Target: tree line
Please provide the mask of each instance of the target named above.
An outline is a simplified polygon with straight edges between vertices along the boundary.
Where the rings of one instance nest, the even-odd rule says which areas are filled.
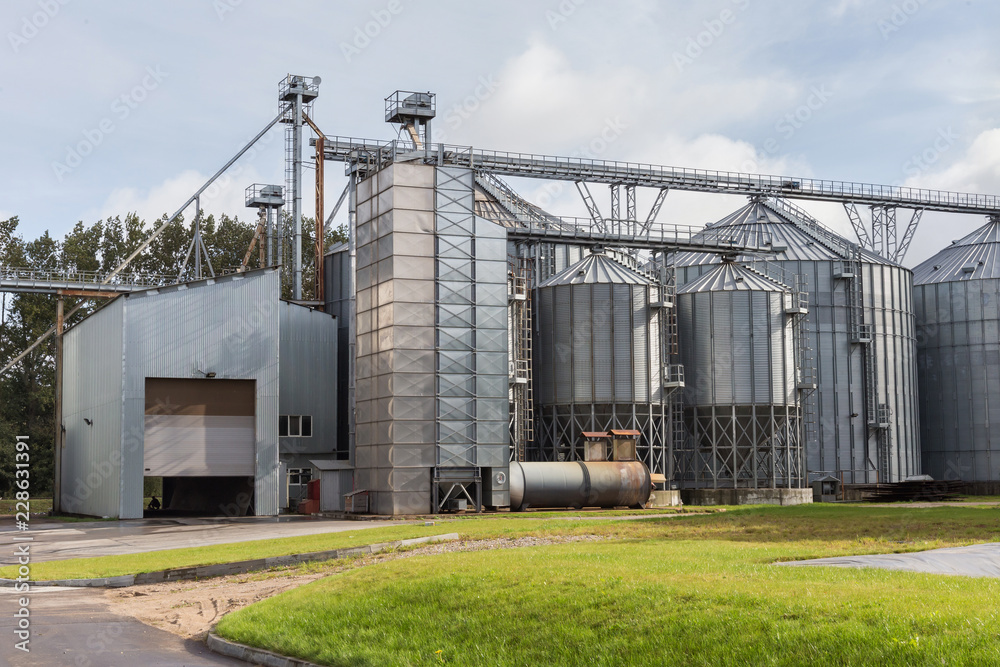
[[[0,378],[0,497],[11,497],[15,468],[15,437],[27,435],[31,444],[30,476],[33,497],[51,495],[53,482],[54,402],[54,340],[50,337]],[[0,221],[0,269],[20,268],[65,273],[88,272],[107,274],[114,270],[167,219],[166,215],[149,225],[135,214],[107,218],[88,225],[80,221],[60,240],[46,231],[34,239],[25,239],[17,216]],[[0,368],[30,346],[56,322],[56,295],[0,292]],[[195,224],[180,217],[174,219],[122,273],[126,275],[154,276],[170,282],[194,279],[194,257],[185,264]],[[200,220],[201,235],[216,275],[240,268],[257,228],[257,222],[223,214],[217,220],[212,214]],[[302,217],[303,299],[314,298],[314,220]],[[66,298],[63,305],[67,313],[80,302],[83,306],[64,324],[70,328],[107,302]],[[291,258],[291,219],[286,215],[283,220],[286,258]],[[327,233],[327,247],[346,239],[346,230],[342,227]],[[283,270],[282,298],[291,298],[290,266]],[[258,268],[259,253],[255,247],[247,267]]]

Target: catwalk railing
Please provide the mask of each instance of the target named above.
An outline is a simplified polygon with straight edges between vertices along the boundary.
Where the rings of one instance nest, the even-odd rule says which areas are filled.
[[[630,162],[475,149],[471,147],[440,144],[430,144],[415,152],[411,143],[399,140],[383,141],[343,137],[328,137],[325,146],[326,159],[351,163],[363,170],[377,169],[391,162],[417,160],[431,164],[468,167],[501,175],[669,188],[681,190],[764,196],[899,207],[961,213],[1000,214],[1000,200],[998,196],[856,182],[683,168]]]
[[[177,277],[156,274],[134,273],[119,273],[112,276],[107,283],[110,272],[85,271],[54,269],[35,269],[0,265],[0,291],[46,293],[77,290],[93,292],[121,293],[154,288],[175,283]]]

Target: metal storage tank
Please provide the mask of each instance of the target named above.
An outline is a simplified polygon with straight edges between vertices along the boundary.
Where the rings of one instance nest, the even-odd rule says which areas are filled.
[[[975,491],[982,493],[1000,493],[1000,311],[1000,218],[992,217],[988,224],[941,251],[914,269],[921,426],[924,472],[939,480],[961,480],[972,484]]]
[[[912,302],[912,272],[862,248],[819,224],[802,210],[783,200],[754,198],[746,206],[709,227],[700,235],[722,235],[738,242],[770,242],[776,251],[772,262],[801,281],[799,287],[811,295],[804,324],[805,370],[814,374],[817,390],[803,400],[807,469],[811,475],[835,474],[847,483],[896,482],[921,471],[917,401],[915,327]],[[676,266],[678,287],[698,277],[722,261],[716,256],[694,253],[677,253],[672,259]],[[753,262],[754,257],[739,257],[740,262]],[[700,369],[686,369],[689,376]]]
[[[804,313],[790,288],[728,259],[678,290],[677,301],[681,359],[689,374],[685,394],[685,420],[692,438],[677,479],[687,488],[802,488],[805,484],[798,390],[797,341],[798,318]]]
[[[537,336],[534,343],[534,382],[536,407],[535,456],[544,460],[584,460],[582,432],[634,429],[642,433],[637,446],[639,458],[654,472],[671,478],[669,386],[665,386],[663,348],[666,322],[665,303],[653,299],[659,293],[648,278],[612,259],[601,251],[597,251],[538,285],[535,301]]]

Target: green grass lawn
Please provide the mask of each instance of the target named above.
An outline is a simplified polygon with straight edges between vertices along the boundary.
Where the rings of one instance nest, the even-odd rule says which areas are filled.
[[[103,577],[335,549],[457,531],[462,539],[558,535],[600,535],[617,539],[655,539],[659,538],[705,540],[715,539],[751,542],[810,542],[811,556],[820,557],[845,554],[919,550],[1000,539],[1000,506],[919,508],[824,504],[782,508],[769,506],[733,508],[709,514],[684,514],[664,519],[601,519],[602,513],[534,513],[522,515],[469,515],[451,520],[436,521],[434,526],[411,524],[353,531],[130,554],[32,563],[32,575],[35,580]],[[0,568],[0,577],[11,577],[14,567]]]
[[[45,513],[50,513],[52,508],[52,498],[31,498],[29,501],[29,511],[31,515],[35,515]],[[14,516],[17,511],[16,506],[17,501],[13,498],[4,498],[0,500],[0,516]]]
[[[306,553],[352,547],[415,537],[453,532],[439,526],[403,525],[343,532],[185,548],[131,554],[37,562],[33,562],[31,568],[33,580],[96,578],[157,571],[166,569],[223,563],[300,553]],[[15,576],[16,565],[0,568],[0,577],[11,578]]]
[[[416,557],[349,570],[226,615],[216,630],[224,637],[328,665],[559,665],[681,664],[686,665],[916,665],[1000,665],[1000,581],[872,570],[774,567],[775,561],[835,555],[910,550],[1000,539],[1000,511],[996,508],[873,508],[861,506],[806,506],[802,507],[733,509],[721,514],[643,521],[602,522],[602,526],[553,526],[554,533],[597,532],[620,538],[612,541],[567,543],[533,548]],[[456,521],[460,533],[484,533],[496,519]],[[505,530],[524,521],[498,520]]]

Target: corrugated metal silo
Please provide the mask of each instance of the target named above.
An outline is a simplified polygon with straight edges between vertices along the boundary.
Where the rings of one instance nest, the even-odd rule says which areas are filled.
[[[817,390],[803,399],[803,420],[806,431],[807,470],[811,473],[827,472],[842,475],[845,483],[867,483],[897,481],[921,471],[916,391],[916,355],[912,295],[912,273],[903,267],[864,250],[815,222],[806,213],[782,200],[755,200],[707,229],[703,235],[724,235],[737,242],[771,242],[777,252],[771,260],[788,274],[799,276],[810,296],[804,327],[805,346],[813,360]],[[681,286],[708,271],[721,260],[715,256],[696,253],[678,253],[673,259],[677,267],[677,284]],[[752,262],[754,257],[739,257],[740,261]],[[688,376],[699,370],[687,368]]]
[[[917,325],[918,368],[924,472],[939,480],[961,480],[974,484],[975,490],[984,493],[1000,493],[1000,308],[1000,218],[992,218],[988,224],[949,246],[914,269],[914,297]]]
[[[649,279],[598,251],[539,284],[535,303],[538,325],[535,347],[535,397],[537,409],[536,445],[539,457],[545,460],[583,460],[583,433],[621,429],[639,430],[642,434],[638,444],[639,456],[653,472],[670,476],[669,418],[669,388],[665,388],[662,352],[666,316]]]
[[[791,289],[761,274],[728,260],[682,287],[677,294],[678,320],[682,362],[688,371],[685,392],[685,419],[692,437],[677,478],[688,488],[803,488],[805,477],[798,396],[796,355],[798,302],[794,303]]]

